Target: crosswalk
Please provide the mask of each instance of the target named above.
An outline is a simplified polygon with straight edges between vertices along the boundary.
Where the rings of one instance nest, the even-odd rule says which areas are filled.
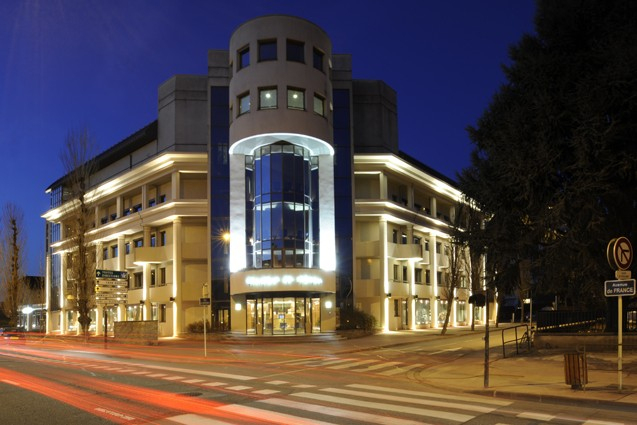
[[[412,391],[381,386],[358,384],[351,384],[341,388],[335,387],[315,388],[311,391],[298,390],[283,397],[272,397],[260,399],[244,404],[228,404],[213,409],[219,412],[228,413],[240,418],[246,418],[285,425],[313,424],[337,424],[350,423],[392,425],[441,424],[460,424],[473,420],[477,415],[492,412],[501,407],[508,406],[511,402],[485,398],[481,399],[459,396],[454,398],[454,402],[446,401],[450,396],[418,391]],[[208,415],[195,414],[177,415],[158,422],[164,425],[172,424],[199,425],[227,425],[241,423],[241,419],[236,422],[226,416],[220,421],[213,411]]]
[[[406,373],[410,371],[414,372],[426,368],[426,365],[422,363],[407,363],[396,361],[385,361],[373,359],[345,358],[322,357],[320,358],[305,358],[270,362],[271,365],[283,365],[304,367],[321,368],[353,372],[377,374],[383,376],[392,376]]]

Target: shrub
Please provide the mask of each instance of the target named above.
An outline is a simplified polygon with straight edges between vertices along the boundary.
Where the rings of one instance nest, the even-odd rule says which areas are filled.
[[[339,330],[362,330],[368,332],[372,332],[376,326],[376,318],[370,314],[358,309],[353,308],[351,309],[345,309],[340,311],[340,321]]]
[[[203,320],[200,321],[191,323],[187,325],[188,332],[191,333],[203,333],[204,331],[203,324]],[[212,327],[210,322],[206,320],[206,332],[210,332],[212,331]]]

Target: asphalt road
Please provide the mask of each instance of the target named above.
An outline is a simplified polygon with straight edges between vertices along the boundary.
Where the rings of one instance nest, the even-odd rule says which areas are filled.
[[[2,424],[91,424],[114,423],[139,424],[384,424],[398,425],[419,424],[635,424],[637,420],[634,411],[610,406],[579,406],[507,400],[447,392],[424,385],[417,378],[438,365],[456,363],[462,368],[462,358],[468,351],[484,349],[480,334],[451,338],[435,338],[413,344],[362,350],[356,340],[313,344],[283,344],[271,341],[254,344],[209,344],[205,359],[199,342],[166,347],[137,347],[111,346],[105,350],[102,346],[53,341],[30,341],[26,343],[0,346],[0,396]]]

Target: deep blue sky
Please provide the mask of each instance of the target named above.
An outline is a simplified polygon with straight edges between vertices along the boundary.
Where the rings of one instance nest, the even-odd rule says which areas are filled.
[[[534,1],[528,0],[325,0],[319,1],[277,0],[108,0],[0,0],[0,182],[0,207],[11,201],[24,211],[28,251],[27,271],[31,274],[44,274],[44,221],[40,217],[49,206],[44,190],[64,173],[59,157],[68,131],[88,128],[101,152],[157,118],[157,86],[175,74],[207,74],[207,49],[227,49],[230,35],[242,22],[265,14],[288,14],[303,17],[322,27],[331,38],[334,53],[351,53],[354,79],[382,79],[397,91],[400,149],[451,178],[468,165],[471,146],[464,128],[475,123],[504,79],[500,65],[508,62],[508,47],[518,41],[523,33],[533,32]]]

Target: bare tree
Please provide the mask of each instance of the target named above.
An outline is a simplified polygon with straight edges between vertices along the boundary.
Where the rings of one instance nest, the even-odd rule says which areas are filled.
[[[457,288],[459,288],[463,274],[464,266],[464,252],[465,248],[461,242],[456,238],[452,236],[450,245],[446,246],[444,251],[449,260],[449,271],[446,275],[442,288],[442,296],[447,299],[445,318],[441,332],[441,335],[445,335],[448,325],[452,310]]]
[[[87,130],[76,132],[70,132],[65,141],[64,149],[61,154],[61,160],[66,172],[65,190],[68,194],[68,210],[65,215],[66,238],[71,242],[69,255],[67,257],[67,298],[78,313],[78,319],[83,334],[87,339],[91,320],[90,313],[95,305],[94,289],[95,283],[96,254],[88,233],[95,225],[94,210],[90,193],[90,179],[95,167],[92,154],[94,144]]]
[[[19,307],[23,285],[24,276],[23,269],[23,252],[25,245],[25,239],[23,231],[23,213],[16,205],[9,203],[4,206],[2,217],[2,236],[0,252],[1,267],[2,289],[4,299],[2,306],[3,312],[9,319],[9,323],[12,327],[17,325],[19,316]]]

